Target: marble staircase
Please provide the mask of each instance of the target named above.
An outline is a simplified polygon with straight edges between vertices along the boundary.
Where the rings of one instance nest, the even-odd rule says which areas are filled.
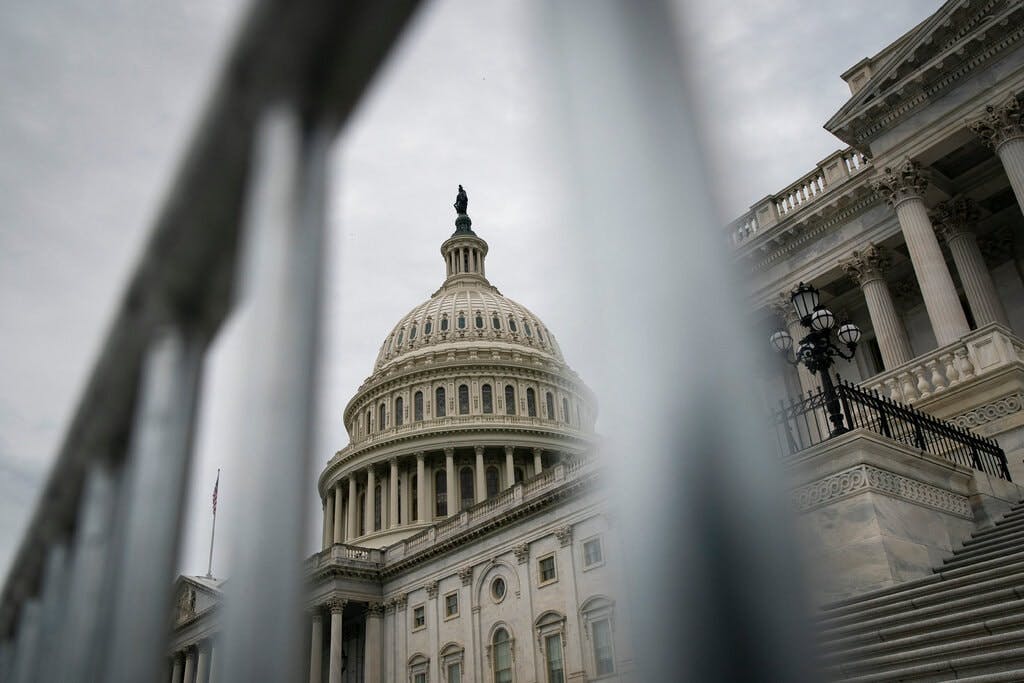
[[[1024,502],[1017,504],[993,526],[973,533],[932,575],[828,605],[819,616],[818,629],[822,645],[825,680],[853,683],[884,681],[967,681],[973,683],[1024,681]]]

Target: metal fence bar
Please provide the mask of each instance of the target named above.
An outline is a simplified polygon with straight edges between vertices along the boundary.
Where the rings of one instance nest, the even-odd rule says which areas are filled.
[[[62,648],[57,680],[69,682],[91,680],[97,658],[96,654],[106,625],[100,621],[107,576],[112,565],[111,552],[115,542],[115,510],[117,506],[119,484],[118,473],[102,461],[93,466],[87,477],[77,518],[81,527],[76,529],[71,567],[66,618],[58,635]]]
[[[180,537],[180,522],[186,486],[204,348],[198,337],[176,328],[166,328],[153,341],[144,366],[140,399],[125,472],[128,499],[125,515],[125,531],[116,567],[111,571],[116,580],[111,629],[106,644],[106,675],[102,680],[131,682],[145,680],[164,659],[177,550]]]
[[[237,426],[240,450],[246,454],[249,473],[239,484],[239,518],[242,522],[232,549],[233,574],[226,605],[225,674],[230,681],[292,681],[301,667],[302,563],[306,490],[310,460],[319,341],[327,151],[332,131],[322,126],[304,124],[295,106],[283,105],[270,111],[260,125],[243,253],[242,292],[250,305],[248,370],[239,398],[246,403],[246,415]]]

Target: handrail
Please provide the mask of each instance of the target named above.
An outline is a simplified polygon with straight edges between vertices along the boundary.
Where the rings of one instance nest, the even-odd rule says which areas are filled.
[[[1005,453],[995,440],[983,437],[955,424],[940,419],[871,390],[864,390],[837,376],[836,396],[846,429],[864,428],[905,445],[1008,481],[1010,477]],[[773,415],[780,454],[785,458],[791,457],[832,437],[827,416],[829,398],[821,388],[808,393],[807,397],[782,401]]]

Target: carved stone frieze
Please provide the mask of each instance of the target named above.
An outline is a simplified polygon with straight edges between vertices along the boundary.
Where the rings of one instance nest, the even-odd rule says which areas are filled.
[[[978,220],[980,213],[976,203],[970,199],[963,196],[938,203],[929,213],[931,219],[936,232],[941,238],[947,242],[959,235],[966,232],[972,232]]]
[[[884,279],[884,274],[888,271],[891,261],[888,249],[870,242],[864,249],[852,251],[850,257],[839,260],[839,265],[846,275],[852,279],[855,283],[861,286],[874,280]]]
[[[920,164],[907,157],[900,165],[892,167],[886,167],[883,173],[872,182],[871,188],[886,200],[891,206],[895,206],[908,199],[922,197],[928,185],[928,180],[922,172]]]
[[[990,105],[986,107],[984,115],[969,124],[970,129],[984,141],[986,145],[992,149],[997,149],[1004,143],[1010,140],[1024,137],[1024,110],[1017,95],[998,105]]]
[[[872,491],[885,494],[967,519],[972,519],[971,507],[967,497],[952,493],[943,489],[871,466],[862,464],[800,487],[791,492],[791,502],[798,512],[808,511],[858,493]]]
[[[1021,411],[1024,407],[1024,396],[1020,392],[1000,398],[955,417],[951,421],[959,426],[970,429],[1008,416]]]

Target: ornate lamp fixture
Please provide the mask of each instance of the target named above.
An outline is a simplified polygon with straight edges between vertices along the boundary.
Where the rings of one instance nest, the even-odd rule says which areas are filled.
[[[795,342],[787,330],[778,330],[770,335],[770,344],[792,365],[803,364],[811,373],[820,374],[828,414],[833,426],[830,435],[834,436],[846,432],[837,394],[829,372],[834,362],[834,357],[838,356],[848,361],[852,359],[861,336],[861,330],[850,321],[836,327],[837,320],[834,313],[820,304],[820,293],[812,286],[801,282],[791,294],[790,300],[801,324],[810,331],[800,341],[790,357]],[[832,340],[832,333],[835,328],[836,338],[847,348],[846,354]]]

